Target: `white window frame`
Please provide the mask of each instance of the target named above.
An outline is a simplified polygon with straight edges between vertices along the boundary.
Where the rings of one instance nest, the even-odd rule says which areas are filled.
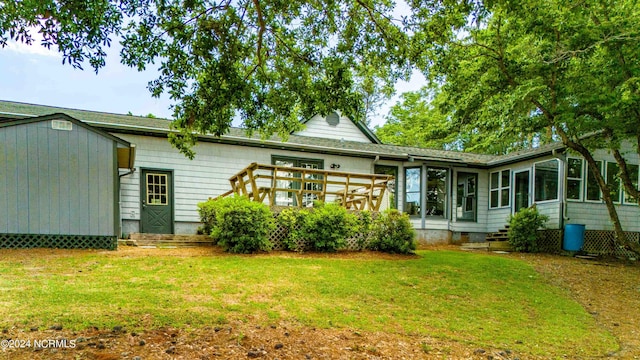
[[[489,209],[493,209],[508,208],[511,206],[511,193],[512,195],[511,186],[513,182],[512,178],[513,174],[510,167],[509,169],[504,169],[497,171],[491,172],[489,175]],[[498,191],[498,207],[493,207],[491,203],[491,193],[494,191]],[[496,173],[498,174],[498,187],[494,189],[490,186],[492,186],[491,176]],[[507,197],[508,199],[508,205],[502,205],[502,191],[507,189],[509,193]],[[506,171],[508,171],[509,185],[507,186],[503,186],[502,181],[503,175],[502,177],[502,173]]]
[[[555,202],[559,201],[560,197],[560,161],[554,158],[545,160],[536,162],[535,161],[532,167],[533,185],[532,190],[532,197],[533,203],[540,204]],[[538,201],[535,197],[536,193],[536,165],[542,163],[548,162],[551,161],[556,161],[557,179],[556,192],[555,199],[543,200]]]
[[[567,201],[576,202],[583,202],[585,199],[585,176],[584,171],[586,163],[583,158],[573,157],[569,157],[567,160],[567,168],[566,172],[567,176],[567,180],[565,185],[568,192],[568,184],[570,180],[576,180],[580,182],[579,191],[579,199],[574,199],[566,198]],[[580,178],[569,177],[569,160],[579,160],[581,165],[580,170]]]

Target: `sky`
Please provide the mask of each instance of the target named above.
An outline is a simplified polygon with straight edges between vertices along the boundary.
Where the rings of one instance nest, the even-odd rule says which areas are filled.
[[[171,118],[172,114],[170,107],[172,103],[167,95],[154,99],[146,87],[148,82],[156,78],[157,72],[153,64],[144,73],[120,64],[117,45],[107,50],[106,65],[96,74],[88,63],[82,65],[84,70],[75,69],[68,64],[62,65],[62,57],[56,50],[48,50],[34,41],[34,45],[10,42],[8,46],[0,49],[0,100],[4,100],[61,107],[124,114],[130,112],[135,115],[146,115],[150,113],[163,118]],[[401,93],[418,90],[424,83],[424,77],[416,73],[409,82],[402,81],[396,84],[397,95],[382,105],[375,115],[371,117],[370,127],[384,124],[384,119],[391,106],[397,102]]]

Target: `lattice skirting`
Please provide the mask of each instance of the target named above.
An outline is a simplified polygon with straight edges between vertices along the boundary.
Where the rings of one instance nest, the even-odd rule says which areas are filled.
[[[540,252],[549,253],[558,253],[562,251],[562,246],[563,230],[539,230],[538,233],[537,242],[538,248]]]
[[[269,239],[272,246],[270,250],[282,250],[286,249],[284,241],[287,235],[288,230],[277,224],[275,230],[271,234]],[[347,239],[346,240],[346,245],[343,249],[350,250],[362,250],[369,241],[369,234],[359,233]],[[294,249],[296,251],[302,251],[309,250],[307,243],[303,238],[296,241]]]
[[[100,249],[115,250],[117,247],[117,236],[111,236],[70,235],[37,234],[0,234],[0,248],[51,248],[74,249]]]
[[[621,257],[635,257],[633,253],[616,245],[614,240],[615,236],[614,231],[596,230],[586,230],[582,251],[589,253],[604,255],[611,255]],[[563,230],[542,230],[538,232],[538,247],[541,252],[554,253],[558,253],[562,251]],[[640,242],[640,233],[636,232],[624,232],[628,240],[636,243]]]
[[[271,250],[284,250],[286,247],[284,241],[288,234],[288,230],[284,227],[278,224],[277,224],[275,229],[270,235],[269,239],[272,245]],[[361,250],[366,246],[369,241],[370,234],[366,233],[359,233],[347,239],[346,240],[346,245],[344,249],[349,250]],[[294,251],[302,251],[309,250],[307,242],[303,239],[297,239]],[[282,210],[289,207],[270,207],[276,219]],[[357,215],[359,211],[348,211]],[[372,213],[372,218],[376,217],[378,213]]]

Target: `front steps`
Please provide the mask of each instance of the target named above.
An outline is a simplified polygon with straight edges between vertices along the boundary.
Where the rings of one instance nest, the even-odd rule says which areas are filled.
[[[485,241],[486,242],[464,243],[460,246],[464,250],[476,250],[499,251],[512,251],[512,247],[510,245],[508,241],[508,231],[509,225],[506,225],[505,228],[499,230],[499,231],[487,234]]]
[[[204,246],[209,247],[215,245],[214,241],[208,236],[204,235],[186,235],[164,234],[152,234],[134,233],[129,235],[129,239],[125,239],[119,240],[119,245],[136,246],[148,248],[183,248],[200,247]]]
[[[505,227],[501,229],[500,228],[498,232],[488,233],[485,240],[488,241],[508,241],[508,233],[509,225],[506,225]]]

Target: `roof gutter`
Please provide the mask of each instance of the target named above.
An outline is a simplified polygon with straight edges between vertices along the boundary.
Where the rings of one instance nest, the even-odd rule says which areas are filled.
[[[388,159],[399,160],[409,160],[409,154],[393,154],[370,151],[338,148],[315,145],[311,145],[283,142],[271,140],[264,140],[228,135],[224,135],[219,137],[204,135],[198,135],[199,140],[210,142],[228,143],[233,144],[243,143],[258,147],[263,147],[267,146],[271,148],[290,149],[299,150],[303,149],[323,153],[330,153],[340,155],[344,155],[349,154],[372,158],[381,157]],[[84,121],[87,123],[105,130],[115,131],[128,129],[136,132],[145,131],[165,135],[173,131],[169,129],[162,129],[158,128],[119,124],[115,125],[109,123],[105,123],[92,121]]]

